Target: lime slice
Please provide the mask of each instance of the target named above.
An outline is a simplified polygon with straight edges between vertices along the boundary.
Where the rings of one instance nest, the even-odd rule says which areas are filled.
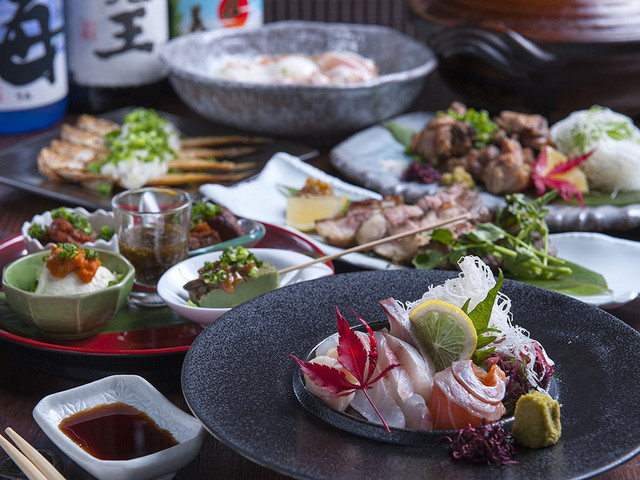
[[[423,355],[427,355],[434,363],[437,372],[450,366],[452,362],[471,358],[476,346],[477,338],[475,327],[467,315],[459,308],[451,304],[437,300],[427,300],[413,309],[409,314],[414,336]]]
[[[341,212],[347,203],[347,194],[340,196],[327,195],[309,196],[292,196],[287,199],[286,220],[287,225],[304,232],[315,230],[315,221],[323,219],[333,218]]]

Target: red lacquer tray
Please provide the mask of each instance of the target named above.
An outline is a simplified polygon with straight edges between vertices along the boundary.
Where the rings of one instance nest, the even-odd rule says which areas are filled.
[[[40,369],[76,378],[95,378],[114,373],[134,373],[146,376],[158,376],[179,375],[184,355],[193,341],[202,330],[201,326],[183,318],[167,307],[150,309],[127,305],[96,335],[85,339],[70,341],[55,340],[42,337],[37,331],[23,324],[4,301],[0,301],[0,341],[2,345],[2,352]],[[280,248],[313,255],[324,255],[317,247],[302,237],[276,226],[266,224],[266,234],[257,246],[265,248]],[[26,254],[22,235],[16,235],[0,243],[0,268]]]

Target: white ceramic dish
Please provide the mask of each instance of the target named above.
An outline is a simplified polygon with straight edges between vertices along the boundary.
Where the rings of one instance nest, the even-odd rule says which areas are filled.
[[[588,296],[573,296],[576,298],[587,303],[604,308],[613,308],[634,300],[640,292],[640,272],[637,267],[637,260],[640,256],[640,242],[621,239],[598,233],[580,232],[569,232],[550,235],[551,240],[558,250],[557,256],[590,269],[604,276],[611,291],[607,294]]]
[[[289,154],[280,152],[273,156],[267,163],[259,175],[250,180],[230,186],[207,184],[201,186],[200,191],[204,196],[234,211],[237,215],[280,226],[306,238],[327,254],[331,254],[343,251],[343,249],[331,246],[322,242],[321,237],[317,235],[307,235],[286,225],[286,195],[281,191],[281,186],[301,188],[309,176],[332,185],[336,194],[347,194],[349,199],[355,201],[369,198],[382,199],[381,194],[349,184],[318,169]],[[385,259],[361,253],[351,253],[340,258],[354,265],[366,268],[379,269],[399,268]]]
[[[158,293],[166,304],[179,314],[192,321],[205,326],[211,323],[223,314],[230,308],[204,308],[186,305],[189,299],[188,292],[182,287],[188,282],[198,277],[198,269],[202,267],[205,261],[215,262],[220,256],[222,252],[215,252],[208,254],[202,255],[185,260],[167,270],[159,280],[157,288]],[[291,266],[300,265],[313,260],[309,256],[287,250],[259,248],[253,248],[249,250],[254,253],[258,259],[271,263],[279,270]],[[279,287],[327,276],[333,275],[333,269],[324,263],[318,263],[306,268],[292,271],[281,276],[279,280]]]
[[[59,448],[71,459],[92,475],[99,480],[168,480],[174,477],[175,473],[194,459],[198,454],[207,433],[200,422],[174,405],[147,381],[141,377],[134,375],[114,375],[74,388],[46,396],[34,407],[33,416],[38,424],[51,440]],[[107,461],[98,459],[83,450],[58,428],[62,419],[86,409],[115,402],[121,402],[132,406],[145,413],[155,421],[160,428],[169,430],[179,444],[164,450],[145,456],[123,461]]]
[[[43,245],[38,239],[34,238],[29,235],[29,229],[33,223],[48,227],[52,222],[51,210],[34,216],[30,222],[24,222],[22,226],[21,232],[24,238],[25,247],[29,253],[34,253],[42,250],[46,248],[49,249],[52,244]],[[79,207],[74,208],[64,207],[69,213],[79,213],[86,217],[97,232],[104,226],[114,227],[113,212],[107,211],[100,209],[93,212],[88,212],[85,208]],[[88,248],[96,248],[118,252],[118,243],[117,236],[115,233],[109,241],[99,239],[94,242],[89,242],[82,245]]]

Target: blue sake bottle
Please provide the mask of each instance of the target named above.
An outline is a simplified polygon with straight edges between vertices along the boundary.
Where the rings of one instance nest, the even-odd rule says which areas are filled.
[[[41,129],[51,125],[61,118],[66,111],[68,90],[66,49],[64,27],[64,10],[62,0],[0,0],[0,134],[9,134]]]

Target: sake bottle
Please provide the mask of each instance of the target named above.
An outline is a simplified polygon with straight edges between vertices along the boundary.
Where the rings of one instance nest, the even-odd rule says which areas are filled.
[[[247,28],[258,27],[263,24],[264,12],[263,0],[170,0],[172,22],[171,35],[173,37],[193,32],[223,28]]]
[[[124,106],[153,106],[161,96],[166,72],[159,57],[159,50],[169,39],[168,0],[66,0],[65,7],[66,14],[69,67],[70,104],[74,110],[101,112]]]
[[[0,134],[8,134],[40,129],[50,126],[62,117],[66,111],[68,90],[64,25],[64,13],[62,0],[34,0],[30,1],[8,0],[0,2]]]

